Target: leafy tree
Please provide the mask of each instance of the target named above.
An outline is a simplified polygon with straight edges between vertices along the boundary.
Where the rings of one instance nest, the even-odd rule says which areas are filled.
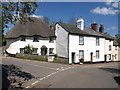
[[[8,23],[14,24],[17,22],[15,21],[20,21],[20,23],[24,23],[28,21],[26,20],[30,20],[30,18],[26,18],[29,16],[35,13],[36,10],[38,6],[36,2],[5,2],[1,3],[0,1],[0,10],[2,13],[1,17],[0,18],[0,25],[3,25],[1,26],[2,34],[4,33],[4,29],[7,28],[8,28]],[[4,35],[2,35],[3,37],[4,39]]]

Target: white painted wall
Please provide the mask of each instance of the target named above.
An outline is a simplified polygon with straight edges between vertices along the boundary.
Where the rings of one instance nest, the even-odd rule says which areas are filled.
[[[68,32],[62,28],[59,24],[56,24],[56,25],[55,29],[56,27],[55,33],[57,37],[56,40],[56,52],[59,56],[63,57],[68,58]]]
[[[75,57],[75,63],[78,63],[79,61],[79,50],[84,50],[84,62],[86,62],[90,61],[90,53],[93,52],[93,62],[105,61],[104,60],[104,41],[105,39],[104,38],[100,38],[100,46],[96,46],[96,38],[94,37],[90,37],[84,36],[84,45],[79,45],[79,35],[69,35],[69,63],[73,63],[72,62],[71,56],[72,58],[71,53],[74,52],[75,52],[76,57],[75,55],[76,59]],[[100,58],[98,59],[96,59],[96,50],[99,50],[100,52]]]
[[[105,46],[104,47],[105,53],[103,54],[107,55],[107,61],[112,61],[112,56],[113,46],[113,40],[110,41],[110,40],[105,39]],[[109,51],[109,45],[111,45],[112,47],[111,51]],[[110,56],[109,58],[109,54],[111,54],[111,60],[109,60]]]
[[[33,37],[28,37],[27,36],[26,41],[20,41],[20,37],[18,40],[15,40],[11,39],[7,40],[7,45],[8,43],[9,47],[7,50],[8,53],[13,54],[20,53],[20,48],[25,48],[23,47],[28,46],[28,44],[31,46],[35,47],[33,48],[38,48],[37,54],[38,53],[40,55],[41,55],[40,51],[41,53],[41,47],[44,45],[48,48],[47,55],[49,55],[49,48],[54,48],[53,53],[57,54],[56,53],[55,43],[56,43],[54,39],[54,43],[50,42],[49,43],[49,39],[45,40],[39,40],[39,42],[33,42]]]

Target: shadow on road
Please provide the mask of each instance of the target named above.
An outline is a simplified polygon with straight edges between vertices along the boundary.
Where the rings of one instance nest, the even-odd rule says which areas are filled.
[[[120,84],[120,76],[116,76],[118,77],[114,77],[114,79],[118,84],[119,86]]]
[[[6,89],[13,89],[18,88],[22,89],[25,87],[22,87],[22,86],[26,80],[29,80],[35,77],[29,73],[23,71],[18,67],[12,64],[13,65],[2,65],[2,89],[8,90]]]
[[[120,69],[112,68],[98,68],[106,71],[107,71],[111,73],[120,74]],[[114,80],[118,83],[119,86],[120,84],[120,76],[116,76],[115,78],[114,76]]]
[[[120,74],[120,69],[112,68],[99,68],[99,69],[107,71],[111,73],[113,73]]]

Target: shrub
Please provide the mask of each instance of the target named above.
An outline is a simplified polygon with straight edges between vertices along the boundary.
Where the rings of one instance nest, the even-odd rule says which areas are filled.
[[[79,59],[80,62],[83,63],[84,63],[84,58]]]
[[[24,53],[27,54],[32,54],[33,51],[29,44],[27,45],[29,46],[25,46],[24,49],[25,50]]]

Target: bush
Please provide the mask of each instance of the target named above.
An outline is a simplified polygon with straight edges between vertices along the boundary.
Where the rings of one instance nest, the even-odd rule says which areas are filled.
[[[84,63],[84,58],[79,59],[80,62],[83,63]]]
[[[17,59],[18,58],[25,59],[35,60],[40,61],[48,61],[48,60],[47,56],[43,56],[35,55],[23,54],[16,54]]]

